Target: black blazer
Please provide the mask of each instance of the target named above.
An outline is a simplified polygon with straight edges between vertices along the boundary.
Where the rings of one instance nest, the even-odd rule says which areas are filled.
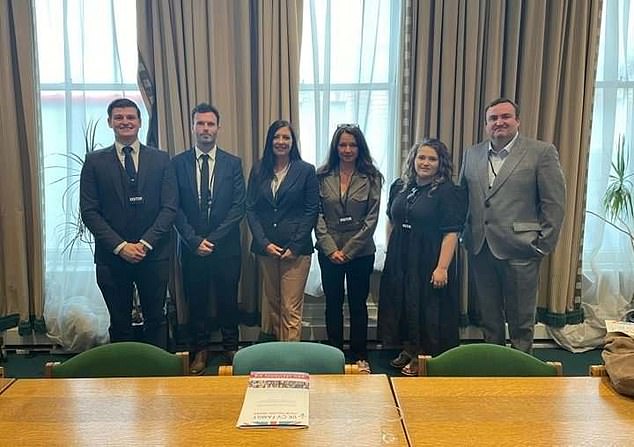
[[[134,218],[130,219],[130,207],[124,181],[125,172],[113,145],[87,154],[80,176],[80,209],[82,220],[95,238],[95,263],[110,264],[119,261],[119,257],[113,254],[113,250],[124,241],[137,242],[142,239],[151,245],[153,249],[146,256],[145,261],[168,259],[170,254],[170,235],[177,208],[178,196],[174,175],[168,153],[144,145],[140,146],[137,183],[139,196],[143,197],[143,203],[134,207]]]
[[[219,148],[216,149],[216,154],[209,226],[202,222],[200,213],[196,177],[197,166],[195,156],[195,150],[192,148],[173,157],[172,163],[177,180],[180,202],[175,223],[175,227],[180,237],[181,250],[185,250],[194,254],[202,240],[206,239],[215,245],[214,255],[218,257],[241,255],[239,225],[245,214],[245,188],[241,159]]]
[[[271,243],[290,249],[294,255],[310,255],[313,251],[311,233],[316,221],[319,207],[319,186],[314,166],[301,160],[296,160],[291,163],[287,174],[279,187],[275,200],[271,190],[271,177],[262,178],[257,174],[259,170],[259,164],[253,167],[250,174],[247,195],[247,218],[253,237],[251,252],[266,255],[265,247]]]

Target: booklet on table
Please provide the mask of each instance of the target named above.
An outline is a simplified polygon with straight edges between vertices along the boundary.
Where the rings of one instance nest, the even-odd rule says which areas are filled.
[[[310,377],[308,373],[300,372],[251,372],[242,408],[236,426],[242,428],[271,428],[275,427],[294,428],[306,428],[309,424],[309,399]]]

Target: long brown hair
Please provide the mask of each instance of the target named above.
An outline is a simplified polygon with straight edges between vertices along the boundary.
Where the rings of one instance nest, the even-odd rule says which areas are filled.
[[[353,136],[357,145],[358,153],[354,168],[360,173],[368,175],[371,182],[379,182],[381,185],[383,181],[383,176],[375,166],[372,160],[367,142],[360,128],[355,124],[340,124],[334,132],[331,142],[327,159],[325,163],[317,169],[317,176],[324,176],[339,168],[340,160],[338,150],[338,145],[342,135],[346,133]]]

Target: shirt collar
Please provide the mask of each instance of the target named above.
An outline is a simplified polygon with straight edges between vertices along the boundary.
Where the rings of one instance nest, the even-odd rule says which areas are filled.
[[[509,154],[510,154],[512,147],[518,138],[519,134],[519,132],[517,132],[510,142],[501,149],[499,151],[495,151],[493,148],[492,143],[493,142],[489,141],[489,154],[495,155],[499,156],[503,158]]]
[[[114,144],[118,154],[123,154],[123,148],[128,146],[132,148],[132,153],[134,154],[138,154],[140,150],[140,143],[138,139],[131,144],[123,144],[117,141],[116,140]]]
[[[210,151],[208,153],[209,156],[211,161],[215,160],[217,145],[214,145]],[[201,151],[196,145],[195,148],[195,152],[196,160],[197,160],[206,152]]]

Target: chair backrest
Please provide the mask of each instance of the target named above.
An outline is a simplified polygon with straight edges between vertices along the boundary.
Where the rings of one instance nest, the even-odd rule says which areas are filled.
[[[608,376],[607,369],[606,371],[605,365],[589,365],[589,376],[596,377],[603,377]]]
[[[2,332],[18,325],[20,317],[19,314],[10,314],[12,315],[8,315],[2,316],[0,318],[0,332]]]
[[[61,378],[117,377],[171,376],[187,375],[189,371],[189,356],[188,352],[172,354],[156,346],[137,342],[119,342],[104,345],[93,348],[81,353],[62,363],[47,363],[45,373],[46,377]]]
[[[233,375],[246,375],[253,371],[299,371],[314,374],[343,374],[345,370],[345,358],[342,351],[334,347],[322,344],[310,342],[268,342],[253,345],[236,351],[233,361]]]
[[[560,362],[546,363],[526,353],[504,346],[492,344],[481,343],[475,344],[463,345],[449,350],[434,358],[419,358],[419,375],[459,377],[500,377],[559,376],[563,374]]]

